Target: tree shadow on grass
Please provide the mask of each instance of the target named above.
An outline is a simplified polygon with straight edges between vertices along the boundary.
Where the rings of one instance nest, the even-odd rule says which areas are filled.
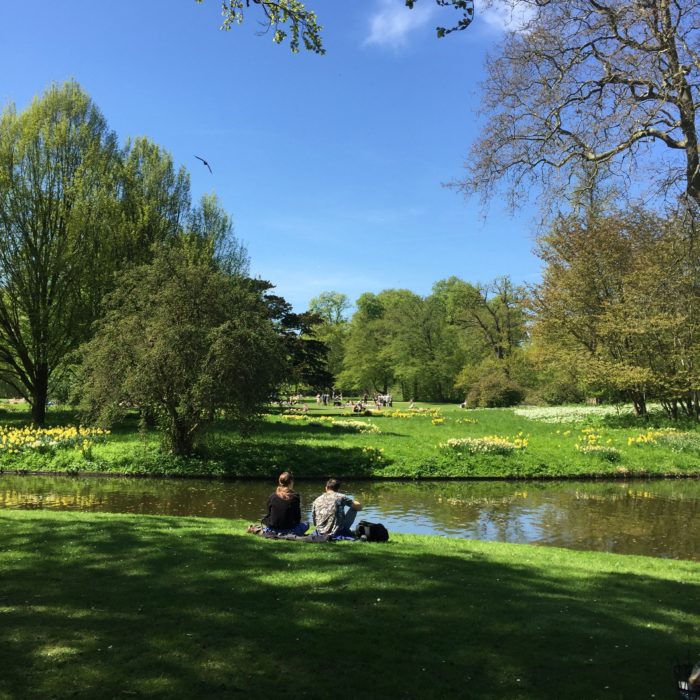
[[[363,435],[355,429],[341,426],[333,426],[328,423],[314,423],[313,418],[307,421],[292,422],[263,422],[256,425],[250,435],[264,435],[273,437],[294,439],[308,437],[316,437],[331,438],[343,435]],[[240,427],[232,422],[221,422],[212,424],[207,432],[210,437],[227,432],[237,434]],[[380,434],[388,436],[407,437],[404,434],[386,431],[382,425]],[[355,420],[351,417],[336,416],[337,420]]]
[[[589,571],[581,554],[582,568],[561,564],[557,549],[543,554],[547,567],[534,557],[519,559],[517,547],[504,548],[499,555],[438,540],[421,543],[308,545],[264,540],[227,531],[227,527],[189,518],[75,518],[35,515],[3,521],[4,538],[0,555],[0,642],[3,653],[0,697],[117,697],[138,696],[180,698],[229,697],[254,698],[277,694],[282,685],[291,696],[327,698],[344,688],[356,698],[620,698],[670,696],[670,664],[689,644],[698,649],[698,567],[681,561],[677,566],[687,583],[643,573],[617,571],[615,557],[604,571]]]
[[[218,446],[205,453],[207,459],[215,459],[221,464],[217,469],[217,476],[262,476],[266,477],[275,476],[283,469],[291,471],[298,477],[311,477],[326,476],[330,474],[340,476],[365,476],[376,475],[381,467],[388,465],[390,461],[382,457],[375,451],[369,451],[360,447],[345,448],[324,444],[289,443],[277,441],[258,441],[246,443],[234,443],[229,446]]]

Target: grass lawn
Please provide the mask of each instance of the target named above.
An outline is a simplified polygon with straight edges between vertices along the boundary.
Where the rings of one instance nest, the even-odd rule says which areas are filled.
[[[386,545],[343,543],[319,545],[266,541],[244,533],[243,523],[208,519],[0,511],[0,698],[226,698],[303,697],[403,698],[618,699],[672,697],[671,667],[675,657],[700,652],[700,567],[697,563],[414,536],[396,536]]]
[[[406,404],[395,404],[394,410],[383,409],[378,415],[357,417],[347,410],[307,403],[308,413],[287,415],[273,408],[253,433],[242,437],[234,424],[221,420],[210,427],[198,458],[182,459],[163,453],[157,433],[139,433],[135,415],[114,428],[106,443],[95,445],[86,455],[75,449],[10,454],[0,449],[0,469],[12,470],[73,472],[84,471],[159,475],[272,476],[284,469],[292,469],[298,477],[324,476],[429,478],[434,477],[604,477],[700,475],[700,431],[697,424],[672,425],[659,416],[644,421],[614,409],[593,407],[541,409],[492,409],[464,411],[453,405],[418,404],[424,413],[409,413]],[[494,436],[522,446],[508,454],[495,454],[478,450],[472,454],[447,447],[449,439],[493,440]],[[0,403],[0,425],[19,427],[28,423],[28,412],[13,406],[4,411]],[[51,410],[48,419],[55,425],[75,424],[77,419],[71,411]],[[576,448],[594,446],[592,455]]]

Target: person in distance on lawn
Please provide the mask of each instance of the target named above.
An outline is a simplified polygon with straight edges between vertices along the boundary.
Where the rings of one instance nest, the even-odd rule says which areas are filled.
[[[285,534],[304,535],[308,527],[308,523],[301,521],[301,502],[300,495],[293,489],[294,481],[292,473],[285,471],[279,475],[277,490],[268,498],[268,514],[261,520],[267,529],[278,534]]]
[[[322,495],[315,499],[312,505],[312,512],[313,522],[319,534],[334,537],[354,537],[350,529],[354,521],[357,513],[362,509],[362,504],[349,496],[340,492],[341,481],[331,478],[326,484],[325,491]]]

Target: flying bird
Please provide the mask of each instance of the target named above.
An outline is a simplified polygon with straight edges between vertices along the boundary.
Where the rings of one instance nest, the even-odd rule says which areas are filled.
[[[212,173],[213,174],[211,167],[207,161],[199,156],[195,155],[195,158],[199,159],[209,170],[211,174]]]

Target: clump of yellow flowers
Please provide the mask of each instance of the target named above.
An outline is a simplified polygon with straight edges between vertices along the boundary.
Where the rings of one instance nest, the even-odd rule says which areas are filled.
[[[44,451],[56,449],[73,447],[80,450],[87,455],[94,443],[104,442],[111,431],[99,428],[88,428],[80,426],[73,426],[42,428],[28,427],[16,428],[5,426],[0,426],[0,454],[17,454],[30,451]]]
[[[636,445],[634,446],[654,445],[658,444],[659,440],[665,438],[671,433],[677,432],[674,428],[665,428],[667,429],[655,430],[650,430],[627,438],[627,442],[628,446]]]

